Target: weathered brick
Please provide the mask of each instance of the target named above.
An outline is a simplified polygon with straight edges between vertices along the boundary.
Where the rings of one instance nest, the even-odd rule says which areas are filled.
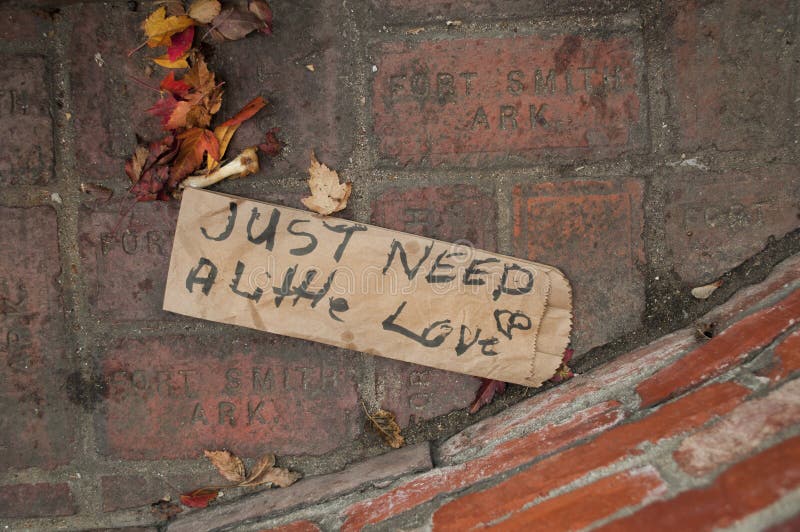
[[[158,56],[156,52],[147,48],[138,51],[129,57],[128,53],[139,45],[143,39],[140,25],[146,15],[145,10],[130,11],[124,3],[85,3],[63,7],[62,14],[78,31],[71,32],[68,52],[71,95],[73,110],[71,121],[75,134],[75,160],[82,179],[88,181],[105,181],[121,190],[129,185],[124,169],[124,161],[131,156],[137,142],[134,133],[139,134],[143,139],[154,140],[159,133],[159,120],[146,114],[145,110],[157,101],[158,93],[145,85],[157,88],[159,80],[167,72],[153,64],[150,58]],[[145,68],[151,64],[157,72],[150,78],[146,77]]]
[[[548,500],[514,514],[508,519],[487,529],[496,531],[513,530],[533,530],[545,522],[550,530],[577,530],[589,526],[594,522],[607,517],[624,508],[640,504],[648,499],[652,499],[666,492],[667,487],[656,470],[651,465],[639,469],[627,471],[605,478],[586,486]],[[569,511],[578,507],[580,512]]]
[[[67,374],[64,356],[65,343],[59,283],[60,261],[55,211],[49,207],[17,208],[0,207],[3,230],[0,234],[0,363],[4,374],[0,382],[0,450],[0,471],[34,466],[46,469],[68,462],[73,455],[74,413],[64,391]]]
[[[496,208],[492,196],[471,185],[422,187],[409,189],[390,189],[379,196],[372,204],[372,224],[490,251],[496,250]],[[469,376],[378,358],[376,363],[376,398],[383,407],[395,412],[401,425],[406,426],[412,416],[418,420],[431,418],[468,405],[478,388],[479,380]]]
[[[765,347],[778,335],[796,322],[800,316],[800,290],[797,290],[773,306],[746,317],[674,363],[658,372],[640,384],[636,389],[641,398],[643,406],[649,406],[677,395],[720,374],[733,365],[740,363],[753,350]]]
[[[285,525],[273,528],[263,530],[262,532],[317,532],[321,529],[316,524],[310,521],[305,520],[303,521],[298,521]]]
[[[724,528],[735,523],[741,519],[766,507],[800,485],[800,468],[791,466],[800,463],[800,436],[785,441],[753,457],[734,465],[722,474],[709,486],[686,491],[671,499],[650,504],[632,515],[612,522],[596,530],[608,531],[613,530],[625,531],[632,530],[708,530]]]
[[[447,440],[439,449],[440,460],[444,463],[451,463],[461,460],[465,455],[470,456],[483,453],[519,433],[528,431],[541,424],[542,418],[568,405],[587,405],[601,399],[594,399],[598,392],[611,390],[615,387],[627,387],[647,376],[643,368],[658,368],[696,343],[692,333],[686,329],[667,336],[649,345],[621,356],[604,364],[590,373],[576,376],[552,390],[536,395],[486,419],[472,425]]]
[[[517,255],[560,268],[570,280],[573,288],[574,325],[573,345],[579,353],[606,342],[623,333],[639,326],[644,308],[644,283],[638,267],[644,260],[643,240],[642,184],[636,180],[627,180],[619,183],[608,181],[575,181],[514,186],[513,192],[514,224],[514,244]]]
[[[674,455],[675,460],[687,472],[695,476],[704,475],[724,465],[736,462],[738,458],[746,455],[772,436],[784,429],[800,423],[800,380],[795,380],[770,393],[765,397],[744,403],[732,411],[711,427],[694,434],[683,441]]]
[[[444,505],[434,514],[433,521],[434,527],[445,526],[462,531],[479,523],[488,523],[514,512],[551,490],[577,479],[596,469],[607,466],[625,457],[641,454],[640,446],[646,442],[656,443],[661,440],[697,428],[716,415],[724,414],[741,402],[749,390],[730,382],[708,386],[664,406],[645,418],[606,431],[589,443],[550,456],[493,487],[464,496]]]
[[[576,441],[598,433],[620,422],[623,414],[617,409],[620,403],[608,402],[577,413],[562,423],[547,427],[502,445],[486,456],[456,466],[442,467],[420,475],[377,497],[356,503],[345,510],[346,520],[341,529],[345,531],[361,530],[364,526],[383,521],[433,499],[439,495],[458,490],[485,479],[530,462],[540,456],[565,447]]]
[[[4,8],[0,10],[0,41],[18,42],[23,41],[36,41],[41,39],[50,29],[50,16],[42,10],[37,10],[14,8]]]
[[[500,38],[461,39],[415,42],[390,42],[377,44],[374,52],[377,69],[372,86],[374,128],[378,141],[378,152],[383,160],[403,165],[410,163],[434,165],[442,163],[463,166],[536,160],[553,155],[559,156],[596,158],[640,149],[644,145],[642,129],[646,110],[639,104],[642,85],[641,50],[638,36],[634,32],[620,33],[608,32],[602,36],[573,34],[546,36],[531,35]]]
[[[800,512],[798,514],[782,522],[768,528],[766,532],[796,532],[800,527]]]
[[[134,320],[149,320],[180,319],[178,316],[161,310],[179,205],[175,202],[150,202],[137,204],[121,219],[122,214],[130,205],[132,198],[126,198],[118,201],[85,203],[81,207],[79,217],[79,249],[87,277],[87,298],[93,313],[111,322]]]
[[[672,63],[672,72],[666,81],[671,107],[675,110],[679,148],[689,150],[713,146],[723,150],[760,148],[783,145],[793,127],[792,84],[787,82],[792,76],[791,40],[794,3],[788,0],[756,3],[745,0],[724,0],[711,2],[685,1],[665,4],[666,18],[670,23],[667,30],[667,43]]]
[[[177,519],[167,528],[171,532],[191,532],[221,528],[252,519],[284,511],[304,505],[309,506],[321,500],[328,500],[360,488],[392,480],[402,476],[432,468],[428,442],[406,447],[348,466],[340,472],[305,479],[287,488],[276,490],[265,490],[224,506],[213,512],[196,512]]]
[[[665,215],[665,232],[675,270],[685,282],[698,284],[710,282],[762,249],[770,237],[779,238],[797,227],[800,198],[800,186],[797,179],[800,168],[794,166],[777,165],[750,172],[727,172],[721,175],[691,173],[669,178],[666,184]],[[775,194],[775,190],[782,190],[782,194]]]
[[[103,455],[133,459],[185,458],[199,457],[203,449],[228,448],[243,456],[261,455],[267,450],[280,454],[323,454],[352,439],[362,426],[355,384],[356,357],[334,349],[287,338],[264,335],[248,338],[238,333],[233,337],[164,337],[139,340],[127,339],[115,343],[102,358],[101,367],[108,386],[108,396],[97,415],[97,424]]]
[[[785,338],[774,350],[774,360],[773,365],[760,373],[775,382],[781,381],[800,368],[800,330],[797,330]]]
[[[261,171],[273,175],[307,175],[310,151],[315,150],[318,159],[335,169],[346,162],[352,148],[354,125],[351,104],[342,98],[346,92],[340,81],[345,79],[347,62],[343,60],[343,45],[341,17],[348,16],[342,4],[333,0],[286,2],[275,10],[273,36],[256,35],[218,47],[208,64],[226,84],[222,107],[218,116],[226,120],[259,94],[269,101],[268,107],[239,128],[229,148],[229,154],[263,141],[265,132],[272,127],[280,127],[279,138],[288,144],[284,153]],[[326,24],[309,24],[309,20],[327,20]],[[310,64],[314,66],[313,72],[305,67]]]
[[[0,185],[31,184],[45,184],[52,178],[53,168],[53,134],[48,89],[49,85],[45,59],[39,56],[9,55],[4,54],[0,58],[4,66],[4,74],[0,83],[0,132],[4,140],[3,150],[0,154]]]
[[[9,518],[36,517],[67,516],[76,513],[76,505],[69,485],[65,483],[54,484],[44,483],[36,484],[23,484],[4,486],[0,490],[0,517]]]
[[[217,471],[209,463],[208,470],[202,473],[184,474],[173,474],[165,471],[153,476],[139,475],[127,475],[105,476],[101,477],[102,503],[103,511],[108,512],[151,504],[167,496],[175,500],[178,494],[190,491],[205,486],[218,485],[222,479]]]
[[[518,17],[527,18],[536,15],[556,16],[566,14],[582,14],[601,15],[623,10],[630,6],[630,2],[626,0],[608,0],[601,2],[575,2],[567,0],[497,0],[490,2],[483,1],[424,0],[371,0],[373,16],[376,23],[384,24],[388,21],[393,21],[423,24],[429,24],[433,21],[439,21],[445,27],[445,21],[454,20],[466,21],[483,17],[492,19]]]

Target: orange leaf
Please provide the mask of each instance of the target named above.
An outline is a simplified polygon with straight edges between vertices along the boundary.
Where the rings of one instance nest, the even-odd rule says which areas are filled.
[[[182,494],[180,498],[181,503],[192,508],[206,508],[210,502],[216,499],[219,493],[218,489],[208,488],[202,488],[188,493]]]
[[[170,45],[172,35],[183,31],[195,24],[194,20],[187,16],[174,16],[166,17],[166,8],[162,6],[154,12],[144,21],[143,26],[144,31],[148,39],[147,44],[149,47],[166,46]]]
[[[208,153],[211,158],[215,160],[219,160],[219,144],[217,139],[211,131],[203,128],[191,128],[177,135],[180,143],[178,154],[171,168],[169,184],[171,189],[174,187],[187,176],[194,172],[199,168],[203,161],[204,154]]]
[[[219,142],[219,154],[220,158],[224,155],[231,140],[234,133],[242,123],[253,116],[267,104],[266,100],[262,97],[258,96],[251,101],[233,117],[214,129],[214,133]],[[210,165],[209,169],[214,169]]]

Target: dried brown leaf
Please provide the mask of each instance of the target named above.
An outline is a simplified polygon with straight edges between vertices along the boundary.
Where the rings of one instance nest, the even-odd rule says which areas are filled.
[[[217,469],[222,476],[228,480],[239,483],[245,481],[245,467],[242,460],[229,451],[212,451],[204,450],[205,455]]]
[[[145,164],[149,155],[149,151],[147,147],[142,145],[137,145],[134,154],[130,160],[126,162],[125,168],[126,172],[132,183],[136,183],[140,178]]]
[[[310,176],[308,182],[311,193],[310,197],[303,198],[302,202],[308,209],[324,215],[328,215],[345,209],[351,193],[352,186],[351,182],[340,183],[338,173],[318,161],[312,150],[311,155],[311,165],[309,169]]]
[[[405,443],[399,426],[396,421],[395,415],[391,412],[381,409],[379,409],[371,414],[362,403],[366,415],[372,426],[392,448],[401,448]]]
[[[285,468],[273,467],[268,467],[260,472],[257,476],[251,473],[252,479],[240,484],[243,487],[250,487],[268,484],[279,487],[287,487],[295,482],[301,477],[300,473],[291,471]]]
[[[189,5],[188,16],[202,24],[208,24],[220,13],[221,7],[219,0],[195,0]]]
[[[275,454],[268,453],[260,458],[254,465],[244,482],[241,485],[245,486],[255,482],[258,478],[275,465]]]

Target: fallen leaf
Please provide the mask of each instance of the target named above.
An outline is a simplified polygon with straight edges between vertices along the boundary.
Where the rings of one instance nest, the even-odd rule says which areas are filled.
[[[261,457],[254,465],[247,477],[241,485],[245,485],[255,481],[268,470],[274,466],[275,462],[275,455],[271,453],[268,453]]]
[[[170,93],[173,97],[184,99],[188,96],[191,86],[182,79],[176,81],[174,72],[170,72],[160,83],[160,89]]]
[[[264,24],[252,12],[234,8],[230,8],[223,11],[216,17],[212,20],[212,30],[210,34],[213,40],[218,41],[222,41],[226,40],[231,41],[241,39],[252,32],[259,29]]]
[[[187,53],[174,60],[170,59],[167,54],[153,59],[153,62],[164,68],[173,69],[179,69],[188,68],[189,66],[187,59],[189,54]]]
[[[219,0],[194,0],[190,5],[188,11],[188,16],[202,24],[208,24],[220,13],[221,7]]]
[[[179,143],[178,153],[171,167],[168,185],[170,191],[174,190],[183,179],[197,170],[203,162],[205,153],[213,160],[219,160],[219,143],[211,130],[200,128],[191,128],[177,135]]]
[[[275,157],[279,155],[285,144],[277,138],[276,134],[280,131],[279,128],[272,128],[266,132],[265,142],[258,145],[258,148],[267,155],[271,157]]]
[[[327,215],[343,210],[347,206],[347,202],[351,193],[352,184],[350,182],[340,183],[338,173],[318,161],[312,150],[311,157],[311,165],[309,169],[310,176],[308,180],[311,196],[302,199],[302,203],[309,209],[320,214]]]
[[[125,170],[132,183],[136,183],[140,178],[149,154],[150,153],[147,147],[140,145],[135,148],[134,154],[130,160],[126,162]]]
[[[233,135],[241,124],[253,116],[265,106],[267,102],[263,97],[259,96],[252,100],[233,117],[215,128],[214,133],[219,142],[219,158],[223,157],[231,140]],[[210,165],[208,169],[214,169]]]
[[[235,482],[243,482],[246,478],[246,473],[244,464],[241,459],[230,452],[225,450],[219,451],[211,451],[205,450],[204,454],[217,469],[222,476],[228,480]]]
[[[695,336],[698,341],[706,341],[714,337],[715,334],[716,324],[712,322],[705,322],[697,325],[695,329]]]
[[[166,8],[162,6],[151,14],[144,22],[142,27],[148,39],[146,44],[150,47],[168,46],[172,35],[183,31],[195,24],[194,20],[187,16],[166,16]]]
[[[568,380],[574,376],[574,373],[568,365],[574,353],[573,349],[567,347],[564,352],[561,365],[558,367],[554,376],[549,379],[549,382],[558,383]]]
[[[270,7],[266,1],[262,0],[250,0],[248,8],[250,12],[254,14],[259,20],[263,22],[263,26],[258,30],[263,33],[272,35],[272,31],[273,15]]]
[[[193,508],[206,508],[210,502],[216,499],[219,493],[219,490],[212,488],[203,488],[187,493],[180,495],[180,500],[183,505]]]
[[[182,511],[182,508],[178,505],[167,500],[162,499],[150,505],[151,507],[151,513],[159,519],[162,520],[169,520]]]
[[[392,448],[401,448],[404,444],[404,438],[401,434],[401,430],[397,422],[394,414],[383,409],[379,409],[371,414],[367,411],[366,406],[362,403],[365,413],[371,424],[371,425]]]
[[[422,27],[416,27],[418,28],[413,28],[406,31],[406,34],[412,35],[416,35],[424,31],[424,28]]]
[[[507,383],[502,381],[484,378],[482,378],[482,383],[478,390],[476,397],[470,407],[469,412],[470,414],[474,414],[480,410],[484,406],[492,402],[495,395],[500,395],[504,393],[506,389]]]
[[[291,471],[285,468],[271,467],[263,472],[262,474],[252,481],[239,484],[244,487],[249,487],[267,484],[279,487],[288,487],[302,477],[299,473]]]
[[[704,300],[708,298],[723,284],[723,280],[721,279],[712,283],[705,285],[693,288],[691,291],[692,296],[698,299]]]
[[[184,57],[192,46],[195,30],[192,25],[183,31],[172,36],[170,42],[167,52],[167,56],[170,61],[177,61],[179,58]]]
[[[305,67],[306,69],[312,72],[315,72],[315,66],[312,64],[309,64],[305,65]]]

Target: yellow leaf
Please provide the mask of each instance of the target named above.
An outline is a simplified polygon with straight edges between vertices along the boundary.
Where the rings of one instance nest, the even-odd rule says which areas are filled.
[[[372,426],[392,448],[401,448],[404,444],[404,438],[401,434],[401,430],[397,422],[394,414],[386,410],[380,409],[370,414],[362,403],[362,406]]]
[[[311,165],[309,169],[310,176],[308,182],[311,192],[311,196],[302,199],[302,203],[309,209],[320,214],[327,215],[343,210],[347,206],[347,202],[351,193],[352,184],[350,182],[340,183],[338,173],[318,161],[312,150],[311,157]]]
[[[157,58],[154,58],[153,61],[160,66],[171,69],[175,69],[188,68],[189,66],[187,61],[188,55],[188,51],[187,53],[179,57],[175,61],[170,60],[167,54]]]
[[[221,7],[219,0],[194,0],[189,7],[188,14],[191,18],[202,24],[208,24],[220,13]]]
[[[168,46],[172,35],[183,31],[189,27],[195,25],[195,21],[191,18],[187,16],[174,16],[166,17],[166,8],[162,6],[151,14],[143,23],[143,29],[148,39],[147,44],[149,47]]]
[[[205,455],[217,469],[222,476],[231,481],[236,482],[243,482],[245,479],[245,467],[242,460],[228,451],[210,451],[207,450],[203,452]]]

